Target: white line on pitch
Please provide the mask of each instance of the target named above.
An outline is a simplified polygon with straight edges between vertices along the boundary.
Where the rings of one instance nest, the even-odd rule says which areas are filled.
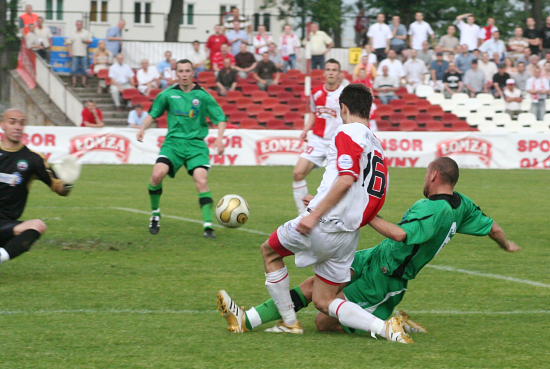
[[[534,281],[495,274],[462,269],[444,265],[440,265],[428,264],[427,267],[439,270],[448,271],[483,277],[508,281],[530,285],[538,287],[550,288],[550,284]],[[148,215],[151,213],[149,212],[137,209],[121,207],[111,207],[111,209],[135,213]],[[201,224],[204,222],[198,220],[184,217],[169,215],[163,215],[163,217],[194,223]],[[252,229],[239,227],[234,229],[237,230],[269,237],[270,234]],[[223,228],[223,226],[215,225],[213,226]]]
[[[462,273],[477,276],[495,279],[503,280],[520,283],[526,284],[539,287],[550,288],[550,284],[543,283],[529,280],[516,278],[502,275],[481,272],[463,269],[451,267],[451,266],[428,264],[427,267],[439,270]]]
[[[177,310],[163,309],[66,309],[52,310],[43,309],[39,310],[0,310],[0,316],[5,315],[45,315],[68,314],[122,314],[153,315],[157,314],[165,315],[181,315],[208,314],[217,313],[217,310],[208,310],[186,309]],[[550,314],[550,310],[524,310],[502,311],[469,311],[447,310],[410,310],[407,312],[411,314],[436,315],[527,315]],[[315,310],[306,310],[299,313],[314,314],[318,312]]]
[[[203,224],[203,221],[198,220],[184,217],[169,215],[164,215],[163,213],[162,217],[167,218],[173,219],[199,224]],[[109,207],[112,209],[116,210],[149,215],[152,213],[150,212],[132,208],[118,207]],[[264,236],[268,236],[271,234],[260,231],[252,229],[240,227],[234,229],[245,232],[250,233],[256,234]],[[215,224],[212,226],[220,228],[224,228],[225,227]]]

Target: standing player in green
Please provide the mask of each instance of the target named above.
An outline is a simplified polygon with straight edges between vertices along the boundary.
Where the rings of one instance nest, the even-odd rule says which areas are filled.
[[[167,174],[174,178],[179,169],[184,166],[189,174],[193,177],[198,194],[203,220],[204,236],[208,238],[216,238],[212,225],[213,219],[213,198],[208,186],[208,171],[210,167],[209,149],[204,140],[208,133],[207,117],[218,126],[218,136],[215,143],[219,155],[224,153],[223,136],[226,125],[226,117],[220,106],[213,97],[193,80],[194,72],[192,62],[186,59],[177,61],[176,71],[178,83],[168,88],[159,94],[153,104],[149,115],[145,120],[143,125],[137,134],[138,141],[142,141],[146,130],[156,118],[160,117],[164,112],[168,112],[168,132],[153,170],[150,183],[148,187],[151,203],[152,214],[150,219],[149,230],[151,234],[157,234],[160,229],[160,199],[162,192],[162,181]]]
[[[520,251],[520,247],[508,239],[500,226],[491,218],[485,215],[477,205],[467,196],[454,191],[459,175],[458,165],[451,158],[443,157],[435,160],[429,165],[425,179],[424,190],[425,199],[417,201],[405,214],[398,226],[376,217],[370,222],[371,226],[388,238],[373,248],[357,251],[352,266],[353,275],[351,281],[339,294],[340,304],[333,317],[319,312],[316,321],[317,329],[324,331],[344,331],[351,333],[355,331],[339,318],[338,313],[349,308],[345,301],[351,301],[364,309],[354,312],[359,321],[363,321],[362,331],[367,331],[398,342],[406,343],[413,342],[404,330],[425,332],[424,328],[408,319],[408,314],[399,314],[386,322],[403,298],[409,281],[415,278],[422,268],[442,250],[456,233],[490,237],[504,250],[510,252]],[[223,290],[218,293],[218,307],[228,321],[228,330],[235,332],[244,332],[260,325],[280,318],[277,308],[272,299],[245,312]],[[291,291],[292,300],[296,311],[308,305],[312,297],[313,277]],[[279,332],[275,326],[267,331]]]

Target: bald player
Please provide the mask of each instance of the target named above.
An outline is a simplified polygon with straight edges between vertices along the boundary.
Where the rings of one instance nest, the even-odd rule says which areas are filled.
[[[22,143],[25,125],[27,120],[25,114],[17,109],[8,109],[4,114],[0,123],[0,127],[3,131],[0,141],[0,264],[12,259],[29,250],[31,246],[46,230],[46,225],[41,219],[34,219],[25,221],[19,220],[25,208],[32,179],[37,178],[48,186],[55,192],[62,196],[67,196],[73,186],[63,183],[56,175],[44,158],[39,154],[32,151]]]

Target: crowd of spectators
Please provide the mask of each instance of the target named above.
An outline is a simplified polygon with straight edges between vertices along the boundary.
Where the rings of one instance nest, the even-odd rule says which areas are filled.
[[[446,34],[438,38],[421,11],[416,13],[414,22],[408,25],[402,24],[399,15],[394,15],[388,23],[384,14],[378,14],[372,23],[362,10],[355,21],[356,42],[362,46],[361,60],[353,69],[353,82],[363,83],[375,89],[384,104],[396,98],[396,91],[403,86],[412,94],[419,85],[429,85],[449,98],[456,93],[465,93],[472,97],[480,93],[490,93],[505,100],[508,111],[513,115],[517,114],[520,101],[528,96],[532,102],[532,110],[539,120],[544,118],[546,98],[550,97],[550,16],[546,17],[544,24],[538,26],[533,18],[527,18],[524,25],[515,28],[511,38],[502,37],[496,18],[489,18],[481,25],[474,15],[469,13],[457,16],[455,22],[446,27]],[[279,83],[281,73],[296,68],[299,55],[310,61],[311,69],[323,69],[326,56],[334,45],[332,38],[314,22],[308,25],[305,38],[301,41],[290,25],[286,25],[279,39],[275,39],[262,24],[255,33],[247,17],[241,15],[237,7],[232,7],[205,42],[193,41],[192,52],[177,57],[191,59],[197,74],[207,70],[215,71],[218,94],[223,95],[237,88],[240,78],[253,78],[263,90]],[[116,107],[124,107],[120,94],[126,88],[136,88],[145,95],[158,88],[165,88],[175,82],[175,59],[170,51],[165,52],[165,59],[155,66],[149,65],[149,60],[142,60],[141,67],[135,75],[122,56],[125,22],[121,19],[117,25],[109,28],[94,57],[94,74],[106,68],[111,81],[110,90]],[[92,39],[91,33],[83,27],[82,21],[77,21],[74,30],[69,32],[66,41],[72,61],[72,83],[75,87],[80,75],[82,84],[86,85],[87,49]],[[20,27],[27,41],[27,46],[46,58],[51,44],[48,27],[43,27],[43,19],[32,11],[32,6],[28,5],[20,19]],[[99,85],[99,91],[107,86]]]

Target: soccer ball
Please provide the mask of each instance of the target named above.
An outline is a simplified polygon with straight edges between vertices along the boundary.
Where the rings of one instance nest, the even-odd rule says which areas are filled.
[[[249,208],[245,199],[239,195],[233,194],[229,194],[222,197],[217,204],[216,209],[216,217],[219,223],[225,227],[234,228],[240,227],[247,222],[249,215]]]

